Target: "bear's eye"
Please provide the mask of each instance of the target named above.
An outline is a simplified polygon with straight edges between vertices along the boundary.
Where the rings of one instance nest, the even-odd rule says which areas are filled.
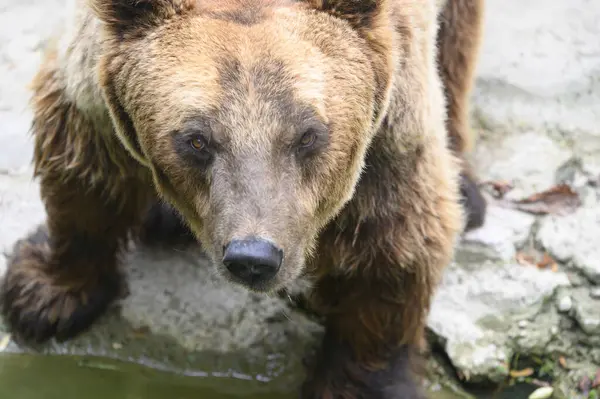
[[[310,129],[304,133],[301,138],[299,142],[299,145],[303,148],[307,148],[312,146],[315,142],[317,138],[317,134],[315,130],[311,129]]]
[[[206,144],[203,138],[199,137],[200,136],[196,136],[192,138],[191,138],[189,142],[191,147],[195,150],[200,151],[204,150],[206,148]]]
[[[302,130],[303,134],[296,139],[294,143],[293,150],[298,159],[307,160],[316,156],[321,153],[328,144],[329,136],[327,126],[317,121],[310,121],[308,124],[307,122]]]

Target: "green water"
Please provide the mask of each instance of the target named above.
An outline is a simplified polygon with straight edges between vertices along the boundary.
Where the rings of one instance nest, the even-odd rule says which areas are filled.
[[[244,383],[231,378],[223,378],[218,385],[226,386],[231,393],[227,394],[214,388],[215,382],[212,377],[197,378],[180,376],[157,371],[144,367],[101,359],[79,358],[62,356],[18,355],[2,354],[0,358],[0,398],[5,399],[203,399],[230,399],[235,398],[258,399],[287,399],[298,398],[293,394],[266,394],[262,392],[250,394],[244,388]],[[437,391],[430,399],[456,399],[454,395]]]
[[[53,356],[4,355],[0,357],[0,398],[5,399],[195,399],[203,398],[212,399],[248,398],[287,399],[286,396],[261,393],[254,397],[244,394],[242,387],[235,390],[235,394],[228,394],[217,392],[208,383],[207,378],[196,378],[179,376],[168,373],[157,372],[146,368],[112,361]],[[240,383],[223,379],[222,383],[229,387]]]
[[[293,386],[289,388],[289,393],[269,393],[266,385],[259,390],[256,389],[257,381],[245,381],[231,377],[187,377],[159,371],[143,366],[97,358],[88,358],[65,356],[52,356],[13,354],[1,354],[0,359],[0,399],[204,399],[231,399],[235,398],[256,399],[297,399]],[[531,387],[513,386],[498,394],[475,393],[474,397],[482,399],[525,399],[531,391]],[[429,392],[429,399],[458,399],[463,398],[447,391]]]

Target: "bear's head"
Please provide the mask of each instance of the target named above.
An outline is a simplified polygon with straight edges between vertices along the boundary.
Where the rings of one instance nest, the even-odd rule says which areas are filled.
[[[386,0],[89,0],[94,13],[102,23],[103,48],[99,71],[102,91],[120,139],[134,157],[151,169],[158,192],[182,214],[221,273],[255,291],[271,291],[285,286],[301,274],[316,245],[319,232],[342,208],[354,193],[370,142],[383,117],[390,95],[394,61]]]

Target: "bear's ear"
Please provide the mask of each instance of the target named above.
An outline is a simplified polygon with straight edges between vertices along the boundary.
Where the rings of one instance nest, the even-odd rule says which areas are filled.
[[[117,32],[122,33],[135,30],[138,31],[143,28],[157,26],[166,20],[195,8],[196,0],[88,0],[91,8],[99,19]]]
[[[309,5],[314,9],[328,13],[336,17],[346,20],[353,26],[359,29],[372,27],[375,23],[377,17],[381,15],[389,0],[306,0]]]

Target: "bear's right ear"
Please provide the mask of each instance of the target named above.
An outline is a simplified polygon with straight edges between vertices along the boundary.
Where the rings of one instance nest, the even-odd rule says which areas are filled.
[[[166,20],[190,10],[194,8],[196,4],[196,0],[88,0],[89,5],[97,17],[112,29],[119,33],[123,33],[134,30],[138,31],[142,28],[158,26]]]

